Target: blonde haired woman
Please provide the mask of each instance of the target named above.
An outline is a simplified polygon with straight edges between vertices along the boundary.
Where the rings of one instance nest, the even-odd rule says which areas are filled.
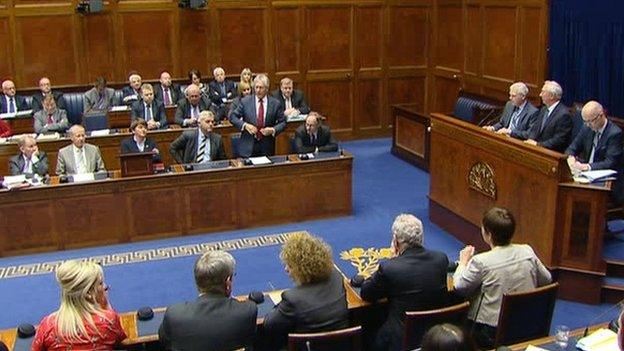
[[[111,307],[108,301],[102,268],[96,263],[84,261],[71,260],[63,263],[56,269],[56,278],[61,288],[61,299],[60,308],[55,312],[43,318],[37,330],[31,351],[48,350],[111,350],[127,337],[121,326],[119,315]]]
[[[252,72],[250,68],[244,68],[241,73],[240,76],[240,80],[239,84],[245,82],[243,83],[247,83],[250,87],[253,87],[252,78]]]

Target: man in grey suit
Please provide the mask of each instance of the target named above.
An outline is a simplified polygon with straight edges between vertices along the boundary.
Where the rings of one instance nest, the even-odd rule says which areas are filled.
[[[204,254],[195,262],[194,273],[195,281],[199,296],[196,300],[188,302],[178,303],[167,308],[158,332],[159,340],[163,350],[207,350],[222,351],[240,349],[244,347],[251,348],[255,337],[257,318],[257,306],[251,300],[241,301],[231,297],[235,267],[235,260],[227,251],[215,250]]]
[[[11,175],[18,175],[22,174],[31,175],[36,174],[40,176],[45,176],[48,172],[49,165],[48,164],[48,160],[45,152],[39,151],[36,142],[35,138],[27,134],[18,140],[18,145],[21,153],[10,158],[9,163],[9,167]]]
[[[105,77],[97,77],[93,88],[88,91],[84,94],[84,113],[87,113],[91,111],[98,111],[107,110],[111,107],[115,105],[114,96],[115,91],[111,88],[106,87],[107,83]]]
[[[285,77],[280,82],[280,89],[273,92],[272,95],[281,102],[284,107],[284,113],[286,117],[297,116],[300,114],[307,114],[311,111],[306,102],[302,91],[294,89],[292,79]]]
[[[62,109],[58,109],[56,103],[52,94],[47,94],[42,103],[43,105],[43,109],[34,114],[34,129],[37,134],[41,134],[45,133],[54,132],[64,133],[69,128],[69,124],[66,111]]]
[[[95,172],[106,171],[105,166],[98,147],[85,142],[86,137],[84,128],[80,125],[74,125],[69,130],[69,134],[72,144],[65,147],[59,150],[56,168],[56,175],[76,174],[91,173]]]
[[[241,132],[240,140],[238,144],[238,153],[241,157],[262,156],[270,156],[275,154],[275,137],[285,129],[286,123],[284,112],[284,106],[276,99],[268,95],[269,84],[269,80],[267,76],[262,73],[255,77],[253,82],[255,95],[251,95],[243,98],[238,106],[232,113],[229,118],[231,123]]]
[[[220,135],[212,132],[215,119],[214,114],[210,111],[202,111],[199,116],[198,121],[198,128],[186,131],[170,144],[169,151],[178,164],[197,163],[202,163],[215,160],[222,160],[227,158],[224,149],[222,139]]]
[[[506,104],[499,122],[491,126],[484,126],[484,129],[494,131],[499,134],[504,134],[522,140],[528,139],[530,130],[534,123],[538,109],[527,100],[529,90],[525,83],[521,82],[516,82],[509,87],[509,100]]]

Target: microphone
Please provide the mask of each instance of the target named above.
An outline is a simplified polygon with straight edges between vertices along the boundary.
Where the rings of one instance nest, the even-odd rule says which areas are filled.
[[[617,303],[598,315],[598,316],[592,319],[586,326],[583,333],[583,337],[587,336],[589,331],[589,327],[600,319],[608,314],[618,307],[620,307],[624,306],[624,298]]]
[[[361,287],[365,279],[364,278],[362,275],[357,274],[351,278],[350,281],[350,285],[353,287],[357,288]]]
[[[479,122],[477,125],[480,127],[481,127],[487,123],[485,122],[488,122],[490,117],[498,110],[496,109],[491,109],[489,113],[483,118]]]
[[[310,341],[306,341],[306,349],[307,351],[311,351],[311,346]]]

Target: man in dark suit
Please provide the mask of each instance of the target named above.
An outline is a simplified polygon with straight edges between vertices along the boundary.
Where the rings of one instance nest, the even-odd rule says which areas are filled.
[[[253,82],[255,95],[251,95],[243,98],[235,110],[230,114],[230,121],[237,129],[241,131],[241,135],[238,147],[238,153],[241,157],[260,156],[270,156],[275,154],[275,137],[285,129],[286,123],[284,115],[284,108],[278,100],[272,97],[268,96],[269,80],[267,76],[262,73],[255,77]]]
[[[19,111],[28,110],[28,106],[24,97],[16,94],[16,90],[14,82],[10,80],[5,80],[2,84],[3,95],[0,99],[0,113],[15,113]]]
[[[285,109],[284,113],[286,117],[297,116],[300,114],[308,114],[310,110],[301,91],[293,88],[293,80],[285,76],[280,82],[280,89],[273,91],[272,95],[281,102]]]
[[[122,101],[124,105],[130,105],[137,101],[141,100],[141,93],[140,88],[142,84],[142,79],[140,75],[136,73],[131,73],[128,79],[129,85],[122,88],[122,94],[123,92]]]
[[[147,126],[149,130],[160,129],[167,129],[167,118],[165,112],[165,105],[160,101],[154,99],[154,91],[152,85],[148,83],[146,83],[141,86],[141,93],[142,99],[133,103],[131,109],[131,119],[141,118],[147,122]]]
[[[32,95],[32,104],[31,102],[33,112],[35,113],[43,109],[43,100],[47,94],[52,94],[54,100],[57,107],[62,110],[66,110],[65,101],[61,92],[51,90],[51,83],[48,77],[44,77],[40,79],[39,84],[40,91]]]
[[[202,163],[210,161],[226,159],[222,138],[219,134],[212,132],[214,121],[214,114],[210,111],[202,111],[199,116],[198,123],[199,127],[195,129],[186,131],[170,144],[169,151],[178,164],[197,163]]]
[[[433,309],[443,307],[447,302],[447,276],[448,258],[444,253],[428,250],[423,247],[423,229],[422,222],[414,216],[409,214],[399,214],[392,225],[392,250],[395,257],[379,264],[378,270],[368,279],[363,282],[360,294],[363,299],[373,302],[386,297],[389,301],[388,317],[376,334],[373,350],[400,350],[402,345],[404,316],[406,311],[413,311]]]
[[[193,84],[191,84],[186,88],[185,93],[186,98],[178,100],[178,103],[175,114],[175,123],[183,127],[193,127],[197,125],[197,120],[201,112],[204,111],[209,110],[210,104],[209,100],[201,94],[199,87]]]
[[[171,81],[171,75],[165,71],[160,74],[160,83],[154,86],[154,93],[155,99],[161,101],[165,106],[169,106],[176,105],[181,96],[180,95],[180,87],[176,84]]]
[[[200,350],[227,351],[252,346],[255,337],[257,316],[257,306],[251,301],[239,301],[231,297],[235,265],[235,259],[224,250],[209,251],[200,257],[195,264],[194,270],[195,282],[200,295],[195,301],[176,304],[168,307],[166,311],[158,332],[160,344],[164,350]]]
[[[622,130],[612,122],[607,119],[602,105],[595,101],[590,101],[584,105],[581,114],[585,125],[565,152],[568,156],[568,163],[573,173],[594,170],[612,169],[618,172],[617,179],[612,193],[612,197],[617,204],[623,203],[624,197],[621,184],[624,178],[621,173],[623,169],[622,164],[623,143],[622,134]]]
[[[295,132],[295,152],[300,154],[322,152],[333,152],[338,150],[338,146],[336,141],[332,136],[330,128],[327,126],[320,124],[320,115],[316,112],[313,111],[308,114],[304,125],[299,126]]]
[[[128,153],[132,153],[149,152],[153,153],[153,162],[161,162],[160,152],[154,139],[147,137],[148,124],[143,118],[137,118],[132,120],[130,128],[133,135],[132,137],[125,138],[121,143],[121,154]]]
[[[209,83],[208,91],[208,95],[213,105],[217,120],[221,120],[227,118],[227,108],[226,103],[232,101],[237,95],[235,83],[225,79],[225,71],[220,67],[216,67],[213,72],[214,80]]]
[[[65,133],[69,127],[69,123],[66,111],[62,109],[57,108],[55,101],[51,93],[44,98],[43,103],[43,109],[35,113],[33,117],[34,123],[34,129],[35,133],[42,134],[53,132]]]
[[[556,81],[545,81],[540,96],[544,104],[542,108],[538,113],[533,126],[529,133],[529,139],[525,140],[526,143],[541,146],[559,152],[563,152],[568,146],[570,142],[572,128],[573,126],[568,107],[561,103],[562,91],[561,87]]]
[[[31,175],[36,174],[40,176],[45,176],[48,172],[49,166],[47,157],[44,151],[39,151],[35,140],[31,135],[26,135],[18,140],[18,145],[20,150],[20,154],[10,158],[9,163],[9,167],[11,175],[18,175],[22,174]]]
[[[497,132],[499,134],[504,134],[522,140],[528,139],[530,130],[533,125],[538,109],[527,100],[529,89],[523,82],[516,82],[509,87],[509,100],[505,106],[500,120],[492,126],[484,126],[483,128],[488,130]]]

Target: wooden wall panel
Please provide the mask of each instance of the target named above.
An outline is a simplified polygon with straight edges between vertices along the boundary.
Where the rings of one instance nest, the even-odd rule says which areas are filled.
[[[12,41],[10,33],[9,21],[9,17],[0,17],[0,57],[3,57],[0,60],[0,78],[9,77],[15,78],[15,73],[13,70],[13,66]]]
[[[299,15],[300,11],[296,8],[283,8],[275,10],[274,30],[275,42],[274,52],[275,54],[275,67],[277,72],[297,72],[300,66],[300,43],[301,39],[300,30],[300,22]]]
[[[111,15],[107,14],[98,14],[79,18],[83,29],[83,38],[85,54],[80,56],[85,60],[87,75],[86,82],[93,82],[97,76],[105,76],[108,80],[112,80],[116,78],[114,75],[115,69],[115,61],[117,52],[114,37],[115,32]]]
[[[228,72],[240,72],[243,67],[250,67],[253,72],[264,72],[268,69],[265,63],[265,43],[266,39],[264,34],[265,28],[264,14],[262,9],[225,9],[219,11],[219,47],[221,51],[221,58],[214,64],[220,64]]]
[[[352,104],[351,99],[352,94],[349,81],[320,81],[308,83],[309,99],[310,104],[314,110],[321,111],[321,114],[325,116],[329,119],[329,123],[332,129],[341,130],[347,130],[353,127],[350,110]]]
[[[412,103],[416,104],[416,109],[420,112],[425,113],[425,92],[426,78],[421,76],[420,77],[393,78],[388,80],[388,102],[389,106],[395,104],[408,103]]]
[[[187,77],[187,72],[191,69],[198,69],[202,72],[203,76],[209,75],[211,66],[209,51],[209,39],[212,34],[210,28],[211,20],[207,11],[181,11],[179,14],[179,41],[180,49],[178,55],[178,65],[180,68],[177,75],[179,77]]]
[[[358,100],[355,105],[355,114],[359,129],[379,129],[383,127],[381,117],[383,116],[382,93],[382,81],[379,79],[360,79],[357,84],[357,92]]]
[[[544,39],[540,40],[541,35],[540,30],[544,25],[542,22],[542,12],[540,8],[531,8],[523,8],[521,12],[521,23],[520,62],[520,77],[531,86],[536,87],[540,86],[544,79],[542,74],[544,62],[541,45]]]
[[[434,94],[434,102],[433,107],[430,111],[438,111],[444,113],[452,113],[456,99],[461,86],[459,80],[455,79],[439,76],[435,78],[434,85],[433,89],[435,90]]]
[[[141,12],[134,12],[122,13],[120,16],[120,26],[122,29],[122,43],[120,52],[123,56],[123,65],[122,67],[125,78],[131,71],[136,71],[146,79],[152,79],[159,76],[160,72],[164,70],[171,71],[173,67],[172,36],[173,20],[171,12],[167,11],[143,11]]]
[[[464,55],[463,44],[463,27],[462,22],[463,18],[462,13],[462,7],[460,3],[459,5],[440,5],[437,10],[438,15],[435,30],[437,31],[436,54],[436,66],[441,66],[458,70],[462,68]]]
[[[19,43],[18,48],[21,48],[16,55],[16,64],[22,68],[20,79],[28,86],[37,85],[40,78],[45,75],[54,74],[55,84],[70,84],[78,80],[78,72],[73,64],[76,50],[72,16],[66,15],[51,15],[49,16],[16,17],[16,30]]]
[[[399,6],[391,8],[389,24],[390,28],[390,42],[388,46],[388,61],[390,66],[423,66],[427,64],[428,53],[429,21],[429,11],[428,7],[412,7]]]
[[[505,79],[511,82],[514,77],[514,72],[516,40],[509,40],[510,36],[515,38],[516,34],[515,30],[516,26],[516,7],[485,7],[485,32],[487,35],[483,37],[485,41],[484,64],[484,75],[501,79]]]
[[[307,58],[310,70],[324,70],[339,69],[351,66],[351,51],[350,40],[351,30],[350,7],[332,7],[330,8],[308,8],[306,13],[307,17],[307,36],[308,53]]]
[[[366,7],[362,8],[357,8],[355,12],[356,30],[355,36],[356,54],[356,58],[358,59],[360,68],[380,68],[382,64],[383,40],[382,11],[381,7]],[[393,38],[393,41],[398,38]]]
[[[479,6],[468,6],[466,13],[466,50],[465,61],[466,63],[465,70],[467,74],[475,75],[475,76],[482,73],[481,59],[482,59],[482,49],[483,31],[481,10]]]

